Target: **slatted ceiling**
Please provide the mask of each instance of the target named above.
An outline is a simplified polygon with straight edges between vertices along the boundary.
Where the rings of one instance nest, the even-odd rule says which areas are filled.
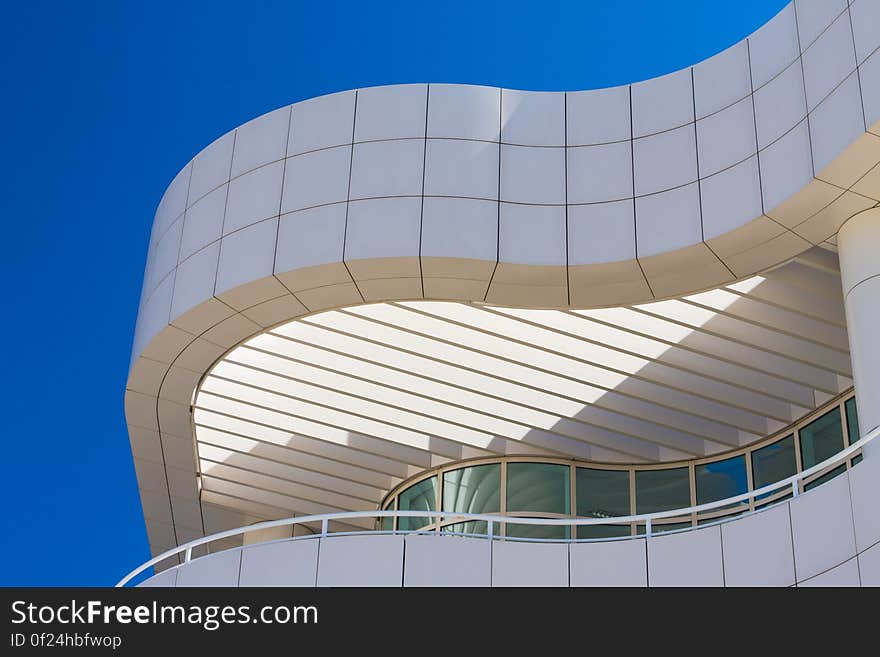
[[[845,329],[822,320],[813,318],[808,315],[781,308],[753,299],[732,293],[726,290],[719,290],[712,293],[706,293],[686,298],[687,302],[717,311],[721,314],[742,319],[761,326],[770,326],[774,329],[830,349],[846,352],[848,348],[847,334]]]
[[[581,335],[576,336],[517,320],[500,322],[494,314],[481,309],[470,308],[460,317],[462,321],[470,320],[482,330],[499,335],[501,330],[526,344],[541,344],[547,351],[560,356],[571,355],[565,360],[576,361],[574,367],[585,364],[612,369],[628,380],[639,379],[675,388],[683,391],[721,399],[727,399],[747,407],[754,407],[768,401],[764,395],[755,395],[746,390],[731,387],[724,381],[705,378],[702,373],[692,368],[689,376],[682,376],[682,372],[658,359],[669,347],[618,331],[618,336],[608,335],[608,331],[600,332],[598,338],[606,341],[607,345],[598,345],[586,338],[592,331],[583,331]],[[421,312],[438,313],[443,312],[436,305],[432,308],[430,302],[413,302],[404,306]],[[548,325],[566,313],[554,313],[552,319],[548,318]],[[450,315],[456,316],[462,307],[450,309]],[[779,407],[776,413],[788,414],[788,409]],[[437,325],[437,331],[442,330],[442,325]],[[639,357],[632,355],[641,350]]]
[[[466,312],[464,305],[449,309],[449,315],[460,321],[470,321],[481,330],[494,334],[497,342],[515,338],[525,344],[540,344],[552,355],[563,357],[575,367],[587,364],[612,369],[629,381],[636,379],[660,384],[686,392],[726,400],[744,407],[758,408],[766,404],[766,413],[786,416],[790,413],[787,405],[775,403],[764,395],[731,386],[723,381],[709,379],[693,369],[688,373],[668,365],[660,360],[631,356],[632,352],[639,348],[640,337],[630,335],[630,343],[614,348],[595,344],[581,336],[566,335],[557,331],[516,320],[499,321],[498,317],[485,310],[471,307]],[[446,312],[430,302],[412,302],[403,305],[408,309],[435,314]],[[654,359],[663,354],[664,348],[658,343],[647,351]],[[432,328],[440,334],[444,331],[442,323],[424,329]],[[554,313],[554,318],[565,314]]]
[[[446,422],[393,407],[389,404],[370,402],[351,395],[319,388],[288,379],[276,381],[283,386],[284,394],[271,392],[274,388],[259,388],[260,383],[271,386],[273,382],[259,381],[268,377],[255,371],[232,373],[243,378],[234,380],[217,376],[208,377],[203,384],[203,389],[267,408],[273,408],[296,417],[313,418],[326,417],[327,421],[341,427],[372,435],[385,437],[390,441],[429,451],[446,451],[446,456],[457,457],[459,443],[483,449],[503,450],[503,440],[488,432],[471,430],[451,422]],[[452,436],[438,442],[436,436]]]
[[[812,385],[822,387],[824,380],[831,381],[827,369],[832,368],[846,369],[841,359],[844,355],[775,331],[767,327],[754,325],[679,301],[667,301],[649,307],[641,306],[635,311],[666,321],[677,321],[698,330],[682,340],[681,345],[686,348],[693,346],[697,351],[716,349],[738,354],[744,352],[737,359],[755,369]],[[743,360],[747,354],[751,355],[751,360]]]
[[[774,279],[767,279],[761,286],[750,292],[743,293],[737,288],[738,284],[731,285],[727,289],[742,295],[747,294],[766,303],[790,310],[794,310],[807,317],[811,317],[846,330],[845,312],[840,298],[830,299],[820,295],[792,289],[792,286]]]
[[[320,440],[334,443],[424,468],[431,467],[431,453],[425,449],[417,449],[405,444],[374,438],[374,437],[327,424],[312,421],[304,417],[298,417],[250,404],[245,404],[229,398],[220,397],[206,392],[200,392],[196,402],[197,408],[204,408],[208,410],[217,410],[231,414],[252,418],[260,424],[266,425],[295,434],[307,435]],[[450,458],[457,458],[459,453],[454,453]]]
[[[789,424],[851,384],[839,279],[825,257],[797,259],[766,274],[713,291],[629,308],[558,311],[513,309],[448,302],[420,301],[374,304],[315,314],[251,338],[225,356],[204,380],[195,398],[194,421],[203,476],[201,496],[241,510],[272,509],[276,516],[375,507],[385,492],[405,478],[427,468],[463,458],[502,454],[534,454],[628,463],[668,461],[721,453],[753,442]]]
[[[234,509],[247,516],[258,519],[280,519],[294,514],[287,514],[285,509],[257,503],[252,501],[206,489],[201,491],[201,500],[203,504],[203,509],[208,505],[220,507],[224,509]],[[217,531],[244,525],[236,525],[226,522],[221,524],[222,528]]]
[[[231,434],[201,425],[200,432],[200,443],[265,459],[269,461],[295,467],[320,474],[332,469],[340,479],[368,487],[386,490],[393,486],[393,480],[390,476],[361,467],[299,451],[250,439],[241,435]]]
[[[654,454],[642,454],[643,445],[627,440],[628,431],[642,431],[633,435],[637,439],[642,435],[655,435],[662,445],[672,445],[687,453],[698,455],[704,452],[703,437],[688,436],[659,425],[648,426],[630,418],[612,418],[618,420],[612,427],[569,419],[540,410],[419,379],[409,382],[416,387],[404,390],[391,384],[376,384],[351,375],[327,371],[305,364],[296,365],[278,358],[274,364],[263,357],[259,359],[263,368],[273,366],[282,377],[271,375],[228,361],[218,365],[211,375],[240,380],[269,389],[287,386],[289,391],[294,391],[299,383],[306,381],[331,390],[340,389],[365,399],[380,398],[399,409],[410,409],[426,416],[417,423],[428,431],[434,416],[451,418],[463,425],[473,427],[481,426],[497,435],[510,437],[517,446],[505,445],[505,452],[516,453],[527,434],[531,443],[536,443],[546,435],[547,440],[540,443],[546,449],[553,449],[560,436],[581,440],[598,440],[606,429],[610,428],[615,432],[609,435],[615,449],[622,450],[630,443],[633,457],[653,460]],[[546,434],[545,430],[552,430],[556,435]],[[420,394],[409,392],[421,388]]]
[[[753,302],[747,299],[742,299],[730,305],[730,311],[719,311],[714,307],[717,300],[712,300],[712,304],[698,304],[692,301],[686,302],[720,313],[709,323],[719,326],[723,326],[742,339],[746,337],[756,340],[757,344],[768,343],[767,347],[772,348],[771,340],[778,344],[782,339],[790,343],[789,350],[792,355],[805,361],[844,369],[848,366],[848,359],[843,359],[847,352],[847,337],[846,332],[837,327],[803,315],[798,315],[762,302]],[[756,329],[763,332],[763,339],[761,333],[751,338]],[[751,309],[744,306],[751,302]]]
[[[206,487],[210,490],[281,509],[295,509],[297,514],[306,515],[341,512],[346,509],[329,504],[301,498],[275,489],[286,487],[282,482],[277,482],[268,477],[247,473],[246,483],[241,483],[242,471],[236,471],[232,468],[216,469],[222,476],[203,473],[202,478]],[[349,523],[372,528],[374,522],[367,519],[364,523],[352,518]],[[369,508],[352,508],[346,510],[369,510],[377,508],[374,502]],[[318,491],[313,491],[312,495],[319,495]],[[211,466],[206,461],[202,466]]]
[[[296,516],[311,515],[300,511],[287,508],[278,507],[231,495],[211,490],[203,490],[201,498],[202,502],[222,507],[228,509],[234,509],[238,510],[254,519],[253,521],[278,519]],[[350,524],[353,520],[348,522],[333,521],[329,522],[330,531],[358,531],[364,528],[374,528],[374,523],[365,523],[361,525]],[[314,532],[320,532],[320,523],[308,523],[304,526],[309,527]],[[228,522],[222,529],[231,528]],[[240,524],[231,527],[241,526]]]
[[[388,386],[414,390],[421,388],[427,394],[449,401],[454,400],[457,390],[478,394],[462,403],[474,405],[478,399],[497,400],[543,410],[561,417],[570,417],[616,430],[615,422],[643,421],[641,416],[653,417],[658,424],[730,445],[738,445],[742,437],[736,429],[713,422],[706,422],[685,413],[642,402],[610,392],[591,403],[587,400],[554,395],[546,390],[487,376],[481,373],[419,357],[411,357],[409,362],[395,362],[395,368],[389,365],[400,353],[390,348],[378,355],[387,361],[381,364],[326,351],[298,340],[295,351],[298,358],[266,352],[258,352],[259,367],[272,367],[271,358],[297,365],[304,363],[306,358],[314,363],[355,378],[359,376]],[[228,359],[252,363],[252,347],[244,346],[227,355]],[[753,441],[760,435],[750,434],[744,437]],[[285,349],[282,341],[271,348]],[[271,334],[259,337],[272,339]],[[402,368],[410,365],[411,371]],[[262,339],[261,344],[268,346]]]
[[[792,289],[795,298],[799,298],[798,292],[804,292],[808,294],[814,294],[833,301],[842,299],[842,290],[839,272],[834,273],[821,268],[817,268],[803,261],[795,260],[770,272],[766,277],[770,280],[774,280]]]
[[[340,463],[344,466],[351,466],[367,472],[373,472],[397,479],[406,478],[424,469],[418,465],[411,465],[401,461],[389,459],[367,451],[359,450],[301,434],[196,408],[194,412],[194,422],[199,441],[204,431],[210,440],[217,433],[223,433],[234,439],[250,440],[252,442],[243,448],[253,452],[255,446],[273,446],[289,450],[297,455],[291,458],[299,458],[300,454],[324,458],[333,463]],[[338,471],[335,466],[325,471]],[[236,445],[243,445],[240,441],[236,440]]]
[[[402,404],[418,402],[419,398],[409,394],[408,399],[395,399],[395,390],[385,391],[387,404],[368,403],[360,398],[310,386],[288,379],[277,381],[278,386],[287,386],[288,392],[283,397],[299,395],[327,395],[326,404],[348,413],[369,414],[384,421],[384,425],[365,424],[361,421],[352,421],[359,431],[371,430],[377,436],[387,436],[392,440],[421,438],[434,441],[433,451],[438,451],[437,434],[448,436],[457,447],[458,443],[484,450],[482,454],[495,453],[513,453],[519,451],[504,443],[507,439],[521,442],[527,435],[530,444],[539,445],[550,451],[557,451],[560,455],[578,453],[584,458],[589,456],[589,445],[580,445],[568,440],[570,436],[559,426],[553,436],[539,428],[520,425],[439,402],[424,404],[414,413],[403,410]],[[265,379],[266,375],[242,367],[240,371],[224,372],[225,376],[238,376],[236,382],[220,376],[213,376],[205,382],[204,389],[214,392],[221,387],[225,394],[246,399],[249,403],[276,404],[278,408],[294,411],[300,416],[306,416],[310,412],[309,408],[290,407],[287,399],[280,399],[265,388],[255,392],[243,389],[238,381],[246,381],[249,388],[256,387],[255,377]],[[655,460],[655,453],[641,441],[629,441],[626,436],[608,433],[593,426],[589,436],[601,445],[603,438],[612,443],[616,449],[635,458]],[[441,423],[429,414],[432,410],[452,419]],[[477,429],[461,424],[467,421],[481,423],[481,428]],[[418,428],[431,433],[415,434],[411,431]],[[265,386],[272,382],[259,381]],[[349,382],[354,388],[357,382]]]
[[[312,418],[324,415],[328,421],[337,423],[340,427],[375,437],[441,454],[452,459],[461,459],[461,445],[477,448],[473,455],[485,456],[491,454],[519,453],[520,448],[511,449],[502,437],[460,426],[451,422],[440,422],[428,416],[405,412],[397,408],[383,404],[363,405],[363,400],[332,392],[332,402],[339,406],[301,404],[296,400],[214,376],[205,379],[202,389],[212,393],[222,392],[226,397],[238,399],[265,408],[273,408],[300,418]],[[556,453],[560,456],[578,454],[578,458],[590,458],[590,445],[571,440],[561,433],[555,433],[551,437],[541,430],[516,427],[519,438],[511,438],[520,442],[527,434],[528,444],[543,446],[541,453]],[[640,460],[656,460],[656,450],[643,442],[627,440],[626,436],[594,428],[591,435],[597,445],[615,441],[618,458],[623,455]],[[427,433],[414,431],[417,427],[434,429],[445,432],[443,438]],[[365,414],[372,411],[384,420],[378,423]],[[627,446],[638,453],[626,452]],[[492,419],[481,415],[484,422]]]
[[[696,330],[696,325],[687,325],[680,319],[679,328],[688,326],[689,334],[678,340],[677,348],[711,358],[726,367],[733,365],[771,377],[782,383],[802,384],[811,388],[833,388],[836,380],[833,373],[804,364],[729,338],[708,333],[706,329]],[[631,331],[644,335],[667,335],[668,326],[672,321],[669,317],[651,314],[642,310],[626,308],[615,314],[589,315],[595,319],[603,321],[625,322]],[[796,401],[801,404],[810,402],[810,395],[799,396]],[[755,377],[750,379],[750,387],[758,385],[763,379]],[[772,389],[759,389],[763,394],[775,396]],[[670,349],[662,358],[674,357],[676,352]],[[732,383],[737,381],[732,377],[727,378]]]
[[[839,259],[836,253],[822,248],[812,248],[795,256],[792,261],[802,263],[814,270],[823,272],[835,277],[839,277],[840,273],[840,266]]]
[[[354,480],[327,474],[313,469],[303,468],[257,455],[209,444],[203,441],[199,455],[205,460],[214,463],[225,464],[242,469],[265,473],[281,479],[298,481],[305,485],[314,487],[319,490],[334,492],[371,502],[383,494],[387,488],[370,486]]]
[[[330,391],[335,389],[344,390],[352,396],[367,400],[381,395],[386,404],[401,409],[410,409],[419,415],[413,422],[431,433],[441,433],[446,426],[432,427],[436,422],[435,417],[449,417],[459,425],[472,426],[476,423],[483,423],[486,429],[499,436],[508,436],[519,441],[530,428],[539,428],[557,418],[548,414],[522,409],[508,404],[508,409],[489,409],[497,412],[490,414],[477,413],[464,406],[457,406],[425,396],[418,396],[402,390],[386,387],[304,365],[282,376],[276,376],[231,363],[223,363],[224,367],[216,367],[214,374],[221,377],[247,381],[249,385],[255,385],[271,390],[285,385],[288,394],[296,396],[298,389],[304,388],[303,395],[312,389]],[[518,424],[505,420],[503,415],[512,416],[516,409],[523,411]]]
[[[282,494],[289,497],[318,504],[326,504],[336,509],[367,510],[375,508],[375,502],[371,499],[343,493],[332,489],[321,487],[310,481],[313,477],[295,473],[266,472],[271,469],[271,463],[263,464],[263,470],[257,471],[250,467],[243,467],[241,455],[231,452],[221,462],[204,457],[200,459],[201,472],[207,477],[235,481],[240,480],[244,475],[250,484],[264,490]],[[376,493],[380,498],[385,492],[378,491]],[[220,456],[215,450],[214,455]]]
[[[670,347],[661,355],[664,361],[675,356],[679,350],[699,354],[716,361],[724,367],[739,366],[749,373],[765,374],[780,380],[778,384],[760,386],[759,379],[750,377],[746,387],[759,389],[762,393],[799,403],[809,399],[809,394],[786,398],[785,391],[793,388],[781,386],[785,382],[810,386],[822,385],[828,373],[823,370],[816,371],[797,361],[777,355],[726,335],[716,334],[715,330],[724,328],[712,323],[717,314],[691,305],[674,301],[655,304],[649,307],[612,309],[604,309],[596,311],[574,311],[578,316],[587,317],[594,323],[601,322],[627,327],[627,332],[660,340]],[[726,376],[727,381],[744,384],[730,376]],[[751,333],[760,333],[760,328],[750,327]],[[686,357],[686,361],[695,367],[697,362]]]
[[[767,427],[764,417],[745,410],[733,413],[731,407],[695,393],[682,391],[612,371],[603,372],[601,368],[580,363],[570,359],[555,356],[538,347],[531,350],[535,353],[527,353],[519,344],[518,355],[527,358],[525,363],[500,358],[478,349],[449,344],[442,339],[413,334],[386,323],[356,321],[361,318],[354,317],[357,326],[347,338],[354,341],[363,339],[353,334],[371,333],[373,341],[384,332],[389,347],[409,350],[413,353],[431,353],[433,358],[443,359],[447,363],[465,363],[496,378],[504,378],[533,384],[556,393],[583,399],[591,403],[613,390],[646,401],[717,419],[746,431],[763,435]],[[329,324],[344,324],[343,318],[335,317],[331,319],[318,314],[311,319]]]

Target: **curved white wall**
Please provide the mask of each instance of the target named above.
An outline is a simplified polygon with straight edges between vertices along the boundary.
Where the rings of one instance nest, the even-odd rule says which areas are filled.
[[[291,540],[251,545],[206,556],[165,571],[142,583],[146,586],[638,586],[880,586],[880,459],[874,457],[799,497],[766,510],[726,523],[648,539],[569,544],[561,543],[503,542],[477,539],[437,535],[363,535]]]
[[[475,298],[503,304],[549,306],[623,304],[697,291],[748,275],[831,238],[844,217],[878,202],[855,184],[880,158],[880,137],[869,131],[880,118],[878,35],[851,27],[877,8],[874,0],[794,2],[749,38],[691,68],[628,86],[580,92],[534,92],[449,84],[418,84],[365,88],[312,99],[268,113],[224,135],[198,154],[172,182],[156,213],[134,349],[135,356],[161,330],[204,301],[217,297],[238,310],[234,289],[272,275],[264,294],[268,299],[289,291],[307,310],[391,298]],[[835,161],[851,145],[858,163]],[[266,299],[239,300],[246,306]]]

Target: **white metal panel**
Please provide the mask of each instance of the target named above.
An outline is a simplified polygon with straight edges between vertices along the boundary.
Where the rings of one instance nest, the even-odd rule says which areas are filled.
[[[645,539],[634,539],[626,541],[610,541],[575,543],[570,546],[570,586],[575,587],[604,587],[616,586],[646,587],[648,582],[647,569],[647,556]]]
[[[726,586],[790,586],[795,583],[794,560],[792,547],[791,528],[788,505],[784,504],[732,522],[723,524],[721,528]]]
[[[720,527],[715,526],[662,536],[661,535],[647,539],[648,561],[648,584],[653,587],[676,586],[723,586],[724,580]]]
[[[485,539],[429,534],[427,535],[408,535],[405,540],[405,560],[403,580],[403,586],[410,587],[430,586],[435,587],[490,587],[491,573],[491,543]]]
[[[310,587],[316,584],[319,539],[305,539],[271,542],[246,546],[241,551],[241,569],[239,585],[243,587],[260,586],[283,586]]]
[[[790,503],[796,574],[799,582],[810,578],[850,559],[856,554],[848,475],[843,474],[800,496]]]
[[[403,573],[404,537],[388,535],[366,535],[362,536],[346,536],[321,538],[318,559],[317,586],[324,587],[345,586],[398,587],[402,585]]]
[[[492,587],[499,587],[567,587],[569,583],[568,545],[564,543],[543,543],[512,541],[494,541],[492,551]]]

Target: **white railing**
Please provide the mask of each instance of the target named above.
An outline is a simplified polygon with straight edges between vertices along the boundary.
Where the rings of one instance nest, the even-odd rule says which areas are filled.
[[[148,568],[180,553],[184,553],[184,564],[192,560],[194,548],[219,540],[267,529],[321,522],[321,532],[300,538],[327,537],[329,521],[371,518],[404,517],[431,518],[435,520],[433,527],[414,530],[384,530],[388,533],[406,534],[434,531],[445,518],[458,522],[475,521],[487,521],[487,533],[480,535],[491,541],[500,536],[493,531],[495,524],[505,524],[573,527],[599,525],[629,525],[633,523],[644,523],[646,532],[638,537],[651,536],[653,523],[659,520],[684,517],[745,502],[752,508],[752,501],[772,493],[790,488],[793,498],[800,494],[802,481],[845,462],[880,434],[879,426],[855,443],[822,462],[790,477],[739,495],[691,507],[637,515],[596,518],[542,518],[506,515],[462,513],[458,512],[383,510],[333,513],[295,517],[261,522],[195,539],[160,554],[132,571],[115,585],[120,588]],[[537,539],[572,542],[595,540],[630,540],[631,535],[604,539]],[[718,522],[730,521],[743,517],[743,512],[733,516],[719,517]],[[376,534],[377,530],[365,530],[346,534]],[[772,504],[765,504],[761,511]]]

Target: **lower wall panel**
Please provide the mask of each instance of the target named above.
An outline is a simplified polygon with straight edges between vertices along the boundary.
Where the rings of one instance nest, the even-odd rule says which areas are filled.
[[[491,585],[491,573],[492,553],[488,542],[460,537],[429,534],[427,535],[410,535],[405,538],[404,585],[409,587],[430,586],[452,587],[461,586],[486,587]]]
[[[570,586],[577,587],[627,586],[642,587],[647,586],[647,551],[645,539],[632,539],[625,541],[616,541],[581,543],[572,544],[569,551],[570,567]]]
[[[799,583],[798,587],[856,587],[860,586],[860,579],[857,558],[853,558],[848,561],[832,568],[809,579]]]
[[[253,545],[241,550],[242,555],[239,586],[288,586],[307,587],[316,585],[319,540],[284,540],[270,543]]]
[[[497,586],[792,586],[880,586],[880,543],[877,535],[880,493],[880,458],[867,459],[844,474],[796,498],[763,511],[722,524],[648,538],[586,543],[552,543],[500,541],[437,534],[407,535],[374,534],[300,538],[253,544],[204,556],[162,572],[143,582],[141,586],[189,587],[208,586]]]

